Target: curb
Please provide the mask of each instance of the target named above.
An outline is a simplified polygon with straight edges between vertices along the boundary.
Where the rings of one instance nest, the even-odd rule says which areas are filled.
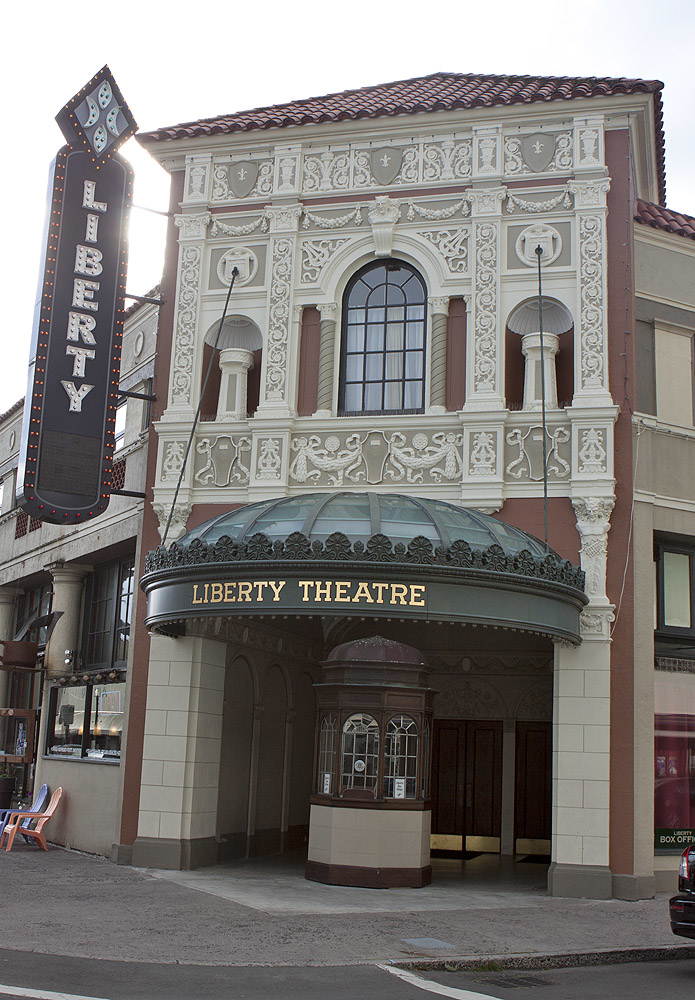
[[[458,971],[477,970],[489,963],[495,963],[495,970],[518,969],[533,970],[621,964],[637,962],[649,962],[686,959],[695,959],[695,945],[681,945],[675,944],[648,948],[607,949],[591,951],[536,955],[518,954],[495,956],[479,956],[402,960],[391,960],[387,963],[397,968],[426,971],[431,970]]]

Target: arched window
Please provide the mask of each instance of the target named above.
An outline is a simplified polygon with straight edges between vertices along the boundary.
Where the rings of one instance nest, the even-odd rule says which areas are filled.
[[[343,790],[363,789],[376,790],[379,758],[379,727],[375,718],[365,713],[358,713],[349,717],[344,724],[343,729],[341,763],[341,786]]]
[[[370,263],[354,275],[347,287],[343,302],[339,413],[354,414],[378,412],[422,412],[424,408],[425,366],[425,322],[426,286],[420,274],[410,265],[398,260]]]

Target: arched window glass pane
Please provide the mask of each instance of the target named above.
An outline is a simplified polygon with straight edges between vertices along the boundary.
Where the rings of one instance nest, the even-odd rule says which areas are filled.
[[[317,779],[317,793],[322,794],[334,794],[334,779],[337,742],[337,716],[331,712],[322,719],[319,736],[319,745]]]
[[[392,718],[387,725],[385,736],[384,761],[384,796],[395,798],[415,798],[417,793],[418,763],[418,727],[413,719],[406,715],[399,715]]]
[[[420,412],[424,409],[426,294],[424,282],[419,274],[405,262],[391,261],[387,264],[380,262],[368,265],[349,284],[344,298],[340,390],[340,413],[390,412]]]
[[[343,790],[358,789],[376,789],[378,775],[379,729],[376,720],[370,715],[359,713],[348,718],[344,724],[343,729],[341,769],[341,786]]]

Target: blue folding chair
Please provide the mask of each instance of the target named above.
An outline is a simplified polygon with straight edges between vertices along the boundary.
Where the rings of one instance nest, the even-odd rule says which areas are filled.
[[[46,804],[48,797],[48,788],[47,784],[43,784],[40,788],[29,810],[33,813],[38,813],[42,812]],[[1,838],[9,817],[12,812],[17,810],[11,808],[0,810],[0,838]],[[32,821],[32,817],[27,817],[22,822],[20,828],[28,829]],[[23,835],[27,843],[31,842],[29,838]]]

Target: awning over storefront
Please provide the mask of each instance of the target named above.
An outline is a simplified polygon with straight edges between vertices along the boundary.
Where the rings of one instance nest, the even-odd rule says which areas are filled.
[[[148,553],[142,585],[148,597],[147,625],[152,631],[178,635],[185,620],[216,616],[351,616],[466,623],[524,630],[579,643],[579,615],[586,602],[583,572],[521,530],[478,511],[435,500],[393,494],[340,492],[303,495],[260,502],[231,510],[190,531],[177,542]]]

